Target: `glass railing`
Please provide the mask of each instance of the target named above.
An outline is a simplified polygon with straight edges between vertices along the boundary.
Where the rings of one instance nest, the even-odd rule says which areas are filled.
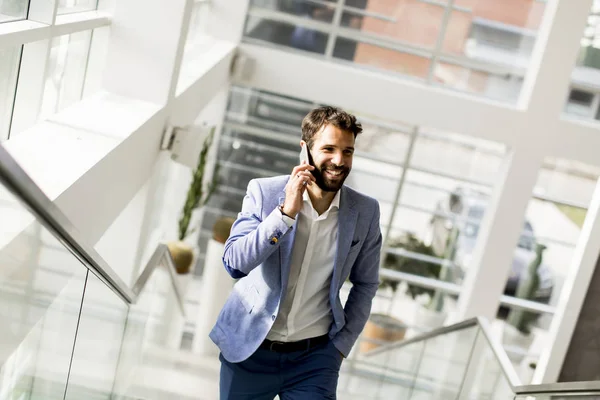
[[[357,346],[345,364],[340,376],[338,392],[342,398],[424,400],[474,399],[479,400],[585,400],[600,399],[600,382],[575,382],[538,385],[522,385],[507,355],[501,345],[493,338],[487,321],[481,318],[474,318],[396,343],[375,342],[370,339],[359,339],[370,341],[370,346]]]
[[[85,244],[78,232],[14,161],[0,145],[0,291],[0,319],[4,322],[0,334],[0,399],[22,400],[27,399],[93,399],[126,398],[135,392],[136,374],[147,364],[146,350],[154,345],[166,346],[172,335],[170,328],[175,320],[183,317],[183,307],[171,258],[165,245],[159,245],[133,286],[129,288],[93,249]]]
[[[381,345],[370,351],[354,353],[350,358],[348,381],[356,377],[367,377],[371,381],[371,385],[362,385],[365,399],[393,398],[412,399],[456,399],[460,398],[479,399],[512,399],[514,387],[520,386],[520,381],[503,349],[492,340],[487,323],[482,319],[472,319],[446,327],[394,344]],[[350,392],[356,389],[347,381]]]

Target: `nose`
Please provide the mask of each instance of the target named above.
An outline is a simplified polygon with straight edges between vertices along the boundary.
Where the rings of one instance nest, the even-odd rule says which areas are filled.
[[[336,152],[333,156],[331,160],[332,163],[339,167],[339,166],[343,166],[344,162],[344,158],[342,153],[340,152]]]

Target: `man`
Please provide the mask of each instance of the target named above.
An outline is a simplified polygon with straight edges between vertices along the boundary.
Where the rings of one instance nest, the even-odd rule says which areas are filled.
[[[277,395],[283,400],[335,399],[339,371],[343,357],[347,356],[368,318],[372,301],[379,284],[378,274],[381,244],[378,202],[343,185],[351,169],[355,138],[363,129],[354,116],[334,107],[321,107],[310,112],[303,120],[301,146],[306,146],[310,162],[296,166],[290,176],[251,180],[239,215],[226,242],[223,260],[226,269],[233,278],[239,279],[222,310],[210,336],[220,349],[221,370],[220,385],[221,400],[271,400]],[[338,291],[348,278],[353,285],[346,304],[342,307]]]

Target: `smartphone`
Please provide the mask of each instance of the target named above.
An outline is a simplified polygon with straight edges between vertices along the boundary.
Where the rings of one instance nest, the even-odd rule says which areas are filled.
[[[308,145],[304,144],[301,146],[300,157],[299,155],[300,163],[305,160],[306,164],[310,164],[309,156],[307,146]]]

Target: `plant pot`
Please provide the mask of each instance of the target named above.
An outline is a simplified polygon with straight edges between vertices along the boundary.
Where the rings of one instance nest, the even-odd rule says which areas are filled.
[[[418,306],[415,315],[415,326],[420,329],[427,330],[433,330],[443,326],[447,316],[446,313],[434,311],[422,306]]]
[[[236,220],[230,217],[222,217],[217,220],[213,226],[212,235],[213,233],[213,239],[220,243],[224,244],[229,237],[232,225]]]
[[[392,343],[404,339],[406,333],[407,327],[403,322],[387,315],[381,314],[371,314],[362,333],[363,338],[367,339],[371,339],[378,342]],[[360,352],[367,352],[380,346],[383,343],[379,343],[363,340],[360,344]]]
[[[193,263],[194,257],[194,248],[188,244],[182,241],[174,241],[166,243],[171,255],[173,259],[177,274],[188,274],[190,271]]]

